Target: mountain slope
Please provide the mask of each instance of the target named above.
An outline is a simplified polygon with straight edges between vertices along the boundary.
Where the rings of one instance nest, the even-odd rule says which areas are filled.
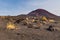
[[[29,13],[28,15],[31,16],[45,16],[49,18],[59,18],[59,17],[43,9],[39,9],[35,10]]]

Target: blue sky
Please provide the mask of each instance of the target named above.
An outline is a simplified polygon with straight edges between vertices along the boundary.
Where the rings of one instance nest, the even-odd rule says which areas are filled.
[[[44,9],[56,15],[60,16],[60,0],[0,0],[0,15],[13,15],[26,14],[33,10],[38,9],[39,8]]]

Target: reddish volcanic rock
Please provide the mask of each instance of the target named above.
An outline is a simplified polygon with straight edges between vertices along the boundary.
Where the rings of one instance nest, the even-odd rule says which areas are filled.
[[[45,16],[49,18],[54,18],[59,17],[43,9],[38,9],[36,10],[35,10],[29,13],[28,15],[31,16]]]

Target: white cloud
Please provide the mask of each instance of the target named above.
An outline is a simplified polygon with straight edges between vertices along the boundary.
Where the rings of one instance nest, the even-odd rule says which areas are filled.
[[[40,1],[42,0],[38,1],[40,0],[37,0],[33,1],[29,1],[27,5],[29,7],[33,8],[34,9],[41,8],[46,9],[46,10],[51,12],[52,13],[56,15],[60,15],[60,0],[48,0],[41,2]]]
[[[9,14],[12,15],[13,12],[14,15],[21,14],[25,14],[29,13],[29,12],[39,8],[47,9],[45,10],[49,11],[54,14],[59,15],[60,15],[60,0],[31,0],[24,2],[20,3],[20,1],[17,5],[16,7],[16,4],[14,9],[14,5],[12,5],[8,6],[10,5],[5,2],[0,1],[0,14],[4,15],[1,13],[5,13],[6,15]],[[11,7],[10,8],[10,6],[11,6]],[[10,14],[10,13],[11,13],[12,14]]]

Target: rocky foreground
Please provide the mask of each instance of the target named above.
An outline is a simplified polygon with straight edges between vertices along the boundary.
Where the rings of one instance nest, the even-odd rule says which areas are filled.
[[[59,30],[59,25],[60,25],[60,23],[41,23],[38,26],[36,25],[37,23],[35,22],[32,23],[31,25],[30,23],[27,24],[27,23],[25,23],[25,21],[22,21],[22,22],[21,21],[18,22],[18,21],[15,21],[13,22],[13,20],[12,21],[10,20],[10,17],[9,20],[5,18],[5,19],[0,19],[0,40],[60,40],[60,30]],[[10,21],[13,22],[16,26],[17,29],[8,29],[6,28],[7,26],[6,24],[8,23],[8,21]],[[21,20],[20,18],[19,20]],[[56,26],[56,28],[54,26]],[[13,19],[16,20],[16,19]],[[38,26],[40,26],[38,27]],[[39,23],[39,22],[38,22]],[[41,24],[41,25],[40,25]]]

